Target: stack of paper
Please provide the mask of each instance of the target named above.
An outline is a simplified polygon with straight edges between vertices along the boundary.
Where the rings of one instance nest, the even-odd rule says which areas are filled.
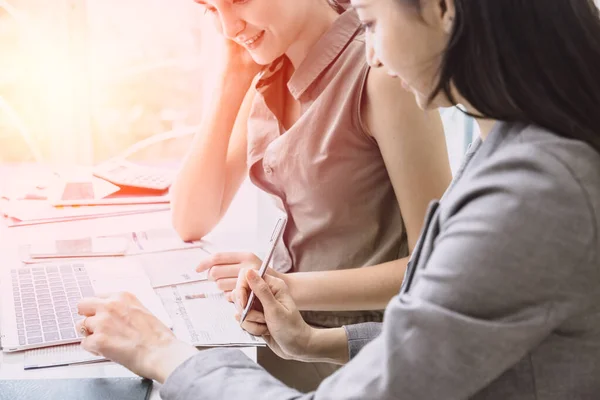
[[[169,210],[169,204],[147,204],[125,205],[117,206],[113,205],[99,206],[76,206],[54,207],[46,201],[34,200],[22,200],[18,201],[4,201],[2,205],[2,212],[4,216],[9,217],[9,226],[18,226],[62,222],[78,220],[145,213]]]
[[[184,242],[173,228],[158,228],[142,231],[136,231],[124,236],[130,237],[134,245],[127,253],[129,255],[156,253],[168,251],[201,248],[209,253],[213,251],[211,244],[204,240],[200,240],[191,242]]]

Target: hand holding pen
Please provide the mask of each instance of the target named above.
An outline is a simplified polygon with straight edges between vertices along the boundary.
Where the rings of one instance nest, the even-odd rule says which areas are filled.
[[[242,272],[238,280],[238,285],[234,293],[237,298],[238,310],[246,305],[247,317],[242,324],[242,328],[252,335],[261,336],[275,354],[282,358],[303,361],[323,358],[323,347],[314,346],[315,343],[322,343],[322,334],[327,335],[328,341],[332,339],[343,344],[341,353],[347,352],[347,342],[344,328],[338,328],[331,330],[316,329],[308,325],[303,319],[290,293],[289,288],[283,279],[266,274],[262,278],[254,268]],[[254,304],[251,308],[244,302],[248,297],[249,290],[256,295]],[[236,319],[241,320],[241,315],[237,314]],[[347,362],[347,353],[346,358],[341,362]]]
[[[215,282],[218,290],[224,292],[227,300],[233,303],[232,291],[236,286],[240,272],[244,270],[251,269],[261,270],[265,265],[268,266],[279,238],[282,234],[286,222],[285,218],[280,218],[277,222],[270,238],[267,248],[267,253],[265,261],[260,260],[257,256],[252,253],[239,252],[217,253],[201,261],[196,269],[197,272],[207,272],[208,280]],[[208,293],[199,293],[197,294],[190,294],[185,296],[186,300],[203,299],[208,297]],[[281,275],[274,271],[268,273],[275,275]],[[266,273],[267,269],[265,266],[264,270]]]
[[[286,221],[284,217],[278,219],[269,241],[268,246],[268,251],[258,272],[258,275],[263,278],[268,267],[274,252],[277,243],[282,236]],[[251,291],[248,301],[241,315],[240,320],[240,325],[243,323],[248,313],[252,307],[253,303],[255,299],[255,293]]]

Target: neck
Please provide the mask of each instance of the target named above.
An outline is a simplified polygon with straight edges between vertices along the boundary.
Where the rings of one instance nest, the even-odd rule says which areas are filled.
[[[480,139],[485,140],[488,136],[496,122],[496,120],[491,119],[479,118],[475,118],[478,125],[480,133]],[[463,105],[465,110],[472,115],[481,115],[481,113],[467,102],[464,98],[461,97],[459,103]]]
[[[480,136],[482,140],[485,140],[491,131],[496,122],[496,120],[486,119],[476,119],[477,123],[479,127],[480,132]]]
[[[296,70],[306,57],[311,49],[317,42],[331,27],[339,15],[326,2],[321,1],[319,6],[315,6],[307,17],[307,22],[304,29],[298,36],[290,48],[286,51],[286,55],[289,59]]]

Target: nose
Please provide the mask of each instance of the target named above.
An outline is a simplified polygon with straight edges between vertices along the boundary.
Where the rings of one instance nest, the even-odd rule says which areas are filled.
[[[229,11],[225,11],[221,13],[221,29],[224,36],[229,39],[235,39],[246,27],[246,23],[237,16],[234,12]]]
[[[367,35],[366,42],[366,57],[368,65],[373,68],[378,68],[382,66],[382,62],[379,60],[377,56],[373,44],[372,46],[372,41],[369,37],[369,35]]]

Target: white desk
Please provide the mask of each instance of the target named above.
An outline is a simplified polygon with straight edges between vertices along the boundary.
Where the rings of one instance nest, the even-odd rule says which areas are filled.
[[[13,249],[21,243],[52,238],[71,238],[89,235],[112,234],[154,228],[170,227],[171,223],[169,212],[154,213],[61,223],[7,228],[5,220],[0,217],[0,250],[9,248]],[[239,193],[223,221],[207,239],[223,250],[256,251],[256,213],[251,211],[256,211],[256,198],[251,187],[247,184]],[[14,353],[8,354],[0,352],[0,379],[38,379],[112,377],[125,377],[134,376],[131,372],[116,364],[107,362],[27,371],[23,370],[24,359],[22,353]],[[256,361],[256,348],[246,348],[242,350],[251,358]],[[153,400],[160,399],[158,392],[159,385],[155,383],[151,398]],[[0,180],[8,179],[8,174],[0,168]],[[9,177],[18,179],[18,175],[11,173]],[[10,268],[0,263],[0,268]]]

